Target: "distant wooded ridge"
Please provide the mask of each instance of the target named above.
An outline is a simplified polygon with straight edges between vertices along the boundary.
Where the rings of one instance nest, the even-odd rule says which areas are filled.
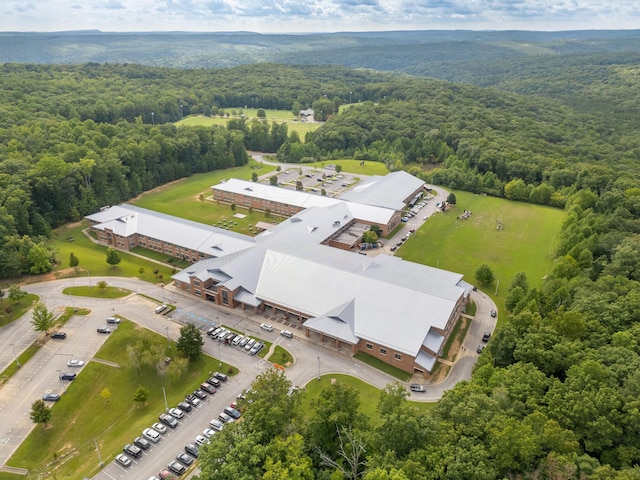
[[[632,52],[640,51],[640,30],[591,30],[550,32],[528,31],[486,31],[452,30],[365,32],[346,32],[319,34],[262,34],[249,32],[211,33],[179,32],[152,32],[116,33],[85,30],[81,31],[38,33],[0,32],[0,62],[20,62],[45,64],[112,63],[132,63],[151,66],[164,66],[184,68],[216,68],[263,62],[298,64],[331,64],[351,67],[412,73],[455,81],[464,81],[469,70],[494,69],[497,60],[544,56],[584,55]],[[455,71],[460,71],[461,79],[455,78]]]

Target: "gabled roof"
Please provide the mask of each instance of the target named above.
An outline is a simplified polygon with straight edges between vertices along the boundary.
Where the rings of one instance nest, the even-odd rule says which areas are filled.
[[[379,206],[354,203],[335,198],[293,190],[237,179],[230,179],[211,187],[212,189],[230,193],[239,194],[251,197],[307,209],[314,207],[326,208],[338,204],[346,204],[354,218],[361,220],[386,225],[392,218],[395,213],[394,209]]]
[[[357,185],[340,197],[341,199],[356,203],[389,208],[396,210],[400,210],[405,207],[404,200],[411,194],[424,186],[424,182],[418,178],[404,171],[396,171],[383,176],[372,176],[367,180]]]
[[[124,204],[116,206],[86,217],[91,221],[99,223],[92,227],[98,230],[110,229],[117,235],[128,237],[135,233],[215,257],[223,256],[252,247],[256,243],[253,237],[156,212],[131,205]]]
[[[413,356],[417,355],[431,328],[444,329],[458,300],[465,290],[454,285],[443,285],[444,294],[427,293],[389,281],[371,277],[367,274],[370,267],[385,268],[371,259],[322,245],[308,245],[297,249],[293,247],[285,251],[270,250],[266,252],[256,292],[258,298],[301,312],[311,317],[308,326],[318,329],[318,318],[336,318],[336,309],[340,309],[339,318],[345,325],[349,325],[347,311],[344,306],[349,304],[353,312],[352,334],[358,338],[367,339]],[[457,288],[458,296],[453,299],[452,290]],[[324,325],[331,325],[324,320]]]

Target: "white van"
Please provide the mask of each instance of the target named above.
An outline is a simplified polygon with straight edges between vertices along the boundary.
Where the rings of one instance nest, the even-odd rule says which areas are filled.
[[[165,304],[163,304],[155,308],[155,313],[158,314],[162,313],[167,307],[167,305]]]

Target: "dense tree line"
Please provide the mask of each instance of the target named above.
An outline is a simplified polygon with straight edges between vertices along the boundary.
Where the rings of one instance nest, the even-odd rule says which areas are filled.
[[[0,277],[9,277],[25,273],[42,273],[50,270],[54,260],[44,241],[50,230],[66,222],[79,220],[85,215],[96,212],[101,206],[120,203],[156,186],[196,173],[244,165],[248,160],[242,133],[221,127],[179,129],[171,125],[146,125],[139,122],[97,123],[92,120],[35,119],[0,129]]]

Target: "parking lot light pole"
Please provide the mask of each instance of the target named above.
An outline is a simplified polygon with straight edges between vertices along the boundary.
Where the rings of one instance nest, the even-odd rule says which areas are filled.
[[[166,391],[163,385],[162,387],[163,395],[165,406],[165,411],[168,411],[168,405],[166,395]]]
[[[21,365],[18,358],[16,354],[15,348],[15,344],[11,344],[9,345],[13,348],[12,349],[16,363],[16,367],[19,368],[21,367]]]
[[[99,463],[100,467],[103,467],[104,464],[102,460],[98,444],[96,439],[94,437],[94,442],[96,449],[97,454],[99,459]]]
[[[320,380],[320,358],[319,356],[317,357],[318,361],[318,376],[317,378],[319,382]]]
[[[222,366],[221,355],[221,351],[220,346],[222,342],[218,341],[218,347],[219,353],[218,351],[219,365],[219,370]]]

